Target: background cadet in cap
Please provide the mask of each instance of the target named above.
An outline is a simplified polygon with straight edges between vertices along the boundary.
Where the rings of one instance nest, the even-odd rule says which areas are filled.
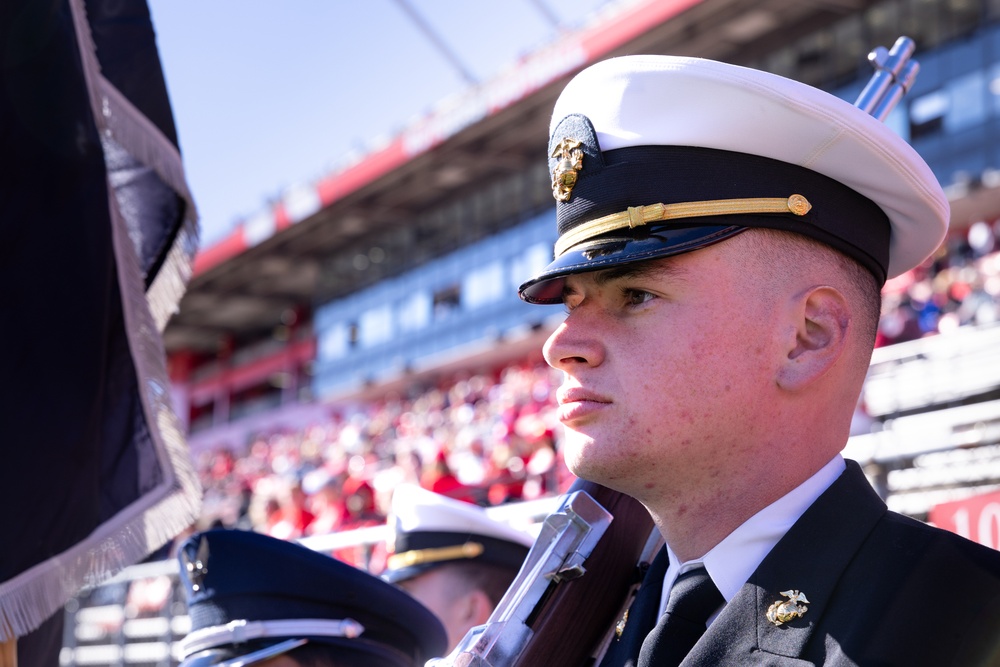
[[[605,656],[604,665],[947,665],[1000,664],[1000,553],[887,511],[856,463],[840,458],[873,348],[883,282],[923,261],[945,236],[949,205],[932,172],[907,143],[867,113],[826,93],[774,75],[710,61],[666,56],[632,56],[600,62],[571,79],[555,105],[548,148],[559,231],[553,262],[521,287],[521,297],[533,303],[564,303],[568,315],[543,347],[547,362],[565,374],[557,395],[567,464],[575,474],[632,495],[646,506],[665,541]]]
[[[419,667],[445,649],[445,631],[432,613],[402,591],[359,569],[294,543],[251,532],[231,530],[217,530],[194,535],[183,544],[178,555],[181,577],[186,590],[191,630],[181,644],[182,667]]]
[[[489,517],[483,508],[434,493],[415,485],[401,485],[394,490],[389,523],[393,531],[391,550],[383,578],[403,588],[431,610],[444,624],[448,637],[448,654],[470,629],[485,622],[517,574],[533,542],[531,535]]]

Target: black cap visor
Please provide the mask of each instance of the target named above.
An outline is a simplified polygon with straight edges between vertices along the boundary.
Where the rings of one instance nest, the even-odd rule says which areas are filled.
[[[677,255],[708,246],[729,238],[748,228],[743,226],[725,225],[703,225],[680,228],[674,227],[651,227],[645,235],[634,237],[612,234],[574,246],[553,261],[538,275],[520,286],[519,292],[521,299],[534,304],[557,304],[562,302],[564,279],[569,275],[606,269],[632,263]]]

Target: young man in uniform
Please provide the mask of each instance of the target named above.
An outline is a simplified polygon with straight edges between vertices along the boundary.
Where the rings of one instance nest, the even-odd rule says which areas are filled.
[[[444,655],[452,650],[471,628],[485,623],[517,574],[533,542],[533,537],[528,533],[491,518],[482,507],[443,496],[414,485],[401,485],[394,490],[390,520],[393,532],[392,547],[382,578],[401,587],[435,614],[445,627],[448,637],[448,648]]]
[[[521,297],[533,303],[563,303],[568,315],[543,348],[548,363],[565,374],[558,396],[566,462],[574,473],[635,497],[647,508],[665,540],[602,665],[1000,665],[1000,553],[888,511],[856,463],[842,459],[853,412],[866,375],[880,312],[880,289],[885,281],[921,263],[942,242],[949,218],[948,202],[930,169],[907,143],[867,113],[822,91],[778,76],[711,61],[663,56],[630,56],[600,62],[570,81],[554,107],[549,148],[559,235],[553,262],[521,287]]]

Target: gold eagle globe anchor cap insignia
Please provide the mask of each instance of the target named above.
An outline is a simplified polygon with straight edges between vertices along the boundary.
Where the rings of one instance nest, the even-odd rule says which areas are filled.
[[[568,202],[578,177],[578,172],[582,170],[584,153],[581,147],[582,141],[571,137],[565,137],[553,149],[551,156],[557,160],[556,164],[552,171],[552,190],[554,198],[560,202]]]
[[[789,590],[779,593],[789,599],[775,601],[768,609],[766,614],[767,619],[776,626],[780,626],[797,618],[801,618],[809,610],[806,605],[810,603],[803,592],[796,590]]]

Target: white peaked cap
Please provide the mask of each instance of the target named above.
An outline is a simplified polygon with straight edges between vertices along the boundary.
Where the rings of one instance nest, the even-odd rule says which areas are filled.
[[[546,285],[570,274],[647,258],[687,252],[727,237],[716,232],[748,225],[802,231],[857,257],[883,279],[896,276],[922,263],[946,237],[950,207],[938,180],[916,150],[882,122],[846,101],[811,86],[762,71],[704,59],[640,54],[609,59],[584,69],[567,84],[553,108],[549,144],[550,167],[556,168],[567,153],[559,154],[560,142],[569,139],[579,143],[583,165],[575,167],[567,193],[557,197],[557,223],[561,237],[592,220],[639,205],[780,196],[767,191],[773,165],[773,184],[792,186],[807,181],[823,203],[798,220],[787,212],[782,216],[718,215],[713,218],[681,219],[613,233],[597,232],[580,242],[564,243],[554,262],[521,288],[522,297],[545,304],[557,300],[558,285]],[[660,235],[660,230],[717,225],[700,244],[691,235]],[[690,149],[708,158],[691,167],[700,171],[684,173]],[[717,167],[735,161],[726,183],[712,177]],[[867,206],[884,222],[873,224],[869,238]],[[682,151],[665,160],[649,147]],[[650,237],[660,237],[661,245],[652,251]],[[837,218],[858,217],[859,221],[837,222]],[[622,249],[633,238],[642,242]]]
[[[391,515],[396,533],[435,532],[466,533],[493,537],[530,547],[535,539],[531,535],[490,517],[483,507],[438,494],[413,484],[403,484],[394,489],[392,498]]]
[[[518,570],[534,541],[532,536],[505,523],[492,519],[482,507],[434,493],[418,486],[406,484],[394,489],[389,524],[393,531],[389,546],[390,552],[383,578],[393,583],[400,582],[447,563],[464,562],[475,562]]]

